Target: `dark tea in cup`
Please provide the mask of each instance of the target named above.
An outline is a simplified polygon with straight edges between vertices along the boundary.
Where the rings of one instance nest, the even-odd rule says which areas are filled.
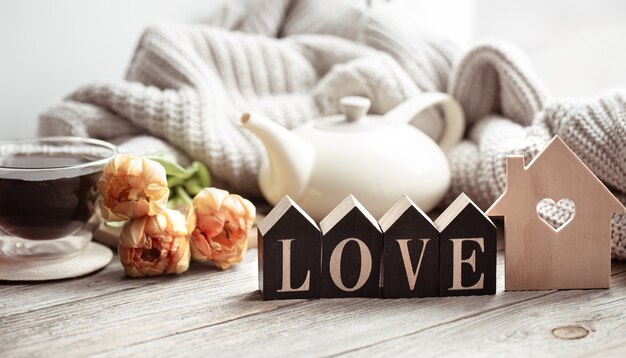
[[[91,239],[91,232],[84,230],[85,225],[94,213],[98,192],[96,187],[104,166],[115,154],[115,146],[99,140],[68,137],[52,137],[0,142],[0,228],[5,232],[0,234],[1,252],[9,256],[61,256],[80,252]]]

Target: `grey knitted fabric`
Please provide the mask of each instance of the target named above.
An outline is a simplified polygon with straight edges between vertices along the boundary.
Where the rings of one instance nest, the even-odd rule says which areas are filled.
[[[447,201],[464,191],[485,209],[505,189],[505,155],[520,152],[530,161],[555,134],[559,134],[598,176],[625,202],[626,198],[626,108],[623,91],[606,94],[585,103],[549,102],[547,93],[519,50],[506,43],[492,42],[476,45],[458,61],[456,48],[447,41],[425,32],[412,22],[408,10],[387,3],[369,10],[348,0],[280,0],[250,2],[248,7],[237,1],[229,1],[212,16],[211,25],[160,25],[149,28],[140,40],[125,80],[96,82],[80,88],[59,104],[41,115],[39,134],[44,135],[74,135],[104,138],[119,144],[121,150],[138,154],[168,154],[185,164],[190,157],[207,162],[213,175],[226,186],[245,194],[258,194],[256,179],[259,164],[265,152],[257,139],[237,126],[241,112],[257,111],[289,128],[326,114],[336,113],[338,100],[345,95],[364,95],[372,100],[372,113],[383,113],[405,100],[426,91],[448,91],[462,103],[470,128],[467,139],[448,152],[454,178]],[[613,256],[626,259],[626,215],[616,215],[613,220]],[[568,206],[548,205],[541,210],[548,221],[561,223],[571,210]],[[429,111],[423,118],[428,121],[438,121],[438,111]]]
[[[460,192],[466,192],[482,209],[490,206],[506,188],[506,156],[512,154],[522,154],[528,164],[555,135],[559,135],[581,159],[613,192],[622,203],[626,203],[626,89],[611,91],[584,102],[558,101],[547,102],[545,92],[526,64],[523,56],[502,43],[480,44],[464,56],[456,67],[452,78],[451,93],[461,102],[470,123],[474,123],[466,139],[448,153],[452,171],[452,185],[444,204],[450,203]],[[612,257],[626,259],[626,214],[615,214],[612,219]],[[574,211],[573,207],[566,202],[541,206],[540,211],[546,220],[558,226],[567,220]]]
[[[290,128],[324,115],[338,112],[337,101],[345,95],[356,94],[364,95],[372,99],[372,112],[384,113],[403,101],[426,90],[444,91],[453,60],[450,43],[427,41],[417,35],[407,34],[412,51],[399,50],[390,55],[360,42],[338,36],[299,34],[277,39],[261,35],[227,31],[216,27],[180,24],[155,26],[148,29],[140,40],[125,80],[96,82],[82,87],[70,95],[65,102],[41,114],[40,135],[68,134],[98,137],[108,139],[146,133],[170,143],[192,157],[206,162],[214,175],[242,193],[257,193],[256,179],[259,162],[265,154],[259,140],[237,126],[241,113],[248,111],[259,112]],[[237,2],[229,1],[219,13],[218,23],[244,31],[253,31],[274,36],[284,24],[304,23],[307,2],[287,1],[253,3],[249,13]],[[337,14],[345,14],[341,21],[324,27],[346,36],[350,34],[374,42],[388,42],[402,32],[403,27],[389,28],[381,26],[378,13],[356,7],[352,1],[327,2],[326,11],[335,8]],[[429,70],[417,71],[411,77],[398,63],[422,63]],[[318,25],[333,17],[312,14]],[[363,29],[357,34],[352,34],[353,27]],[[121,150],[130,150],[123,142]],[[306,33],[305,26],[297,29]],[[433,118],[439,114],[430,112]]]

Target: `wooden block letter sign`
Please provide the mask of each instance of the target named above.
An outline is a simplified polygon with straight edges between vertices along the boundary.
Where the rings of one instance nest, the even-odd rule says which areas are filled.
[[[263,295],[263,299],[315,298],[320,296],[321,248],[321,234],[315,222],[289,197],[285,196],[275,207],[258,227],[258,247],[259,287]]]
[[[439,233],[435,226],[428,216],[420,209],[405,195],[380,219],[379,223],[384,235],[383,264],[383,297],[388,298],[413,297],[431,297],[439,295]]]
[[[507,158],[507,179],[506,190],[486,212],[491,216],[503,216],[505,221],[505,290],[567,289],[590,288],[608,288],[610,284],[611,264],[610,250],[611,214],[624,212],[625,208],[557,135],[526,167],[522,156],[511,156]],[[558,228],[554,228],[537,213],[537,206],[547,198],[557,203],[563,199],[573,200],[574,214]]]
[[[461,194],[435,221],[435,225],[440,233],[440,296],[457,296],[495,294],[496,288],[496,227],[491,221],[465,194]]]
[[[382,250],[382,233],[376,221],[368,211],[358,202],[354,196],[350,195],[320,222],[320,227],[322,231],[322,272],[321,297],[378,297],[379,292],[380,269]]]

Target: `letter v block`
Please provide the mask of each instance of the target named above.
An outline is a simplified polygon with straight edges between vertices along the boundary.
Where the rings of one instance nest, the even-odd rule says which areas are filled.
[[[497,246],[496,227],[491,220],[463,193],[435,220],[435,225],[440,233],[440,287],[440,296],[458,296],[496,294],[496,252]]]
[[[259,286],[264,300],[277,299],[308,298],[316,298],[320,296],[321,251],[321,235],[317,224],[290,198],[286,195],[258,226],[258,252]]]
[[[419,297],[432,297],[439,296],[439,233],[431,219],[405,194],[379,221],[384,236],[383,263],[383,297],[388,298]]]
[[[322,242],[322,270],[321,297],[379,297],[380,270],[382,250],[382,233],[377,222],[367,210],[358,202],[354,196],[350,195],[320,222],[323,237]]]

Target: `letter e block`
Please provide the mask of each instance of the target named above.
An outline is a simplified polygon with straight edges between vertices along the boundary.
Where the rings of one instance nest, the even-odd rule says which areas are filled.
[[[439,217],[434,223],[440,233],[440,285],[440,296],[458,296],[496,294],[496,227],[490,220],[465,194],[461,194]]]

